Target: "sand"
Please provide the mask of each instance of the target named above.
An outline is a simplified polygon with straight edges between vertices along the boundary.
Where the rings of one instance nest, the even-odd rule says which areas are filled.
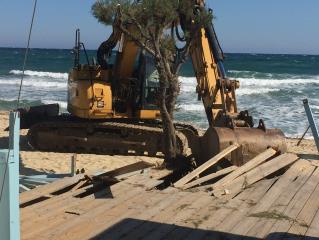
[[[71,158],[73,154],[63,153],[35,151],[28,145],[26,135],[28,130],[20,130],[20,175],[30,175],[54,173],[61,174],[70,173],[71,165]],[[83,169],[87,172],[91,172],[108,171],[130,164],[141,161],[152,163],[159,165],[164,161],[160,158],[154,158],[139,156],[112,156],[106,155],[84,154],[77,154],[77,169]],[[0,149],[8,149],[8,132],[3,130],[8,126],[9,112],[0,112]]]
[[[70,173],[71,158],[72,154],[49,152],[41,152],[33,150],[28,144],[26,138],[27,130],[21,130],[20,135],[20,175],[31,175],[40,174],[57,173],[59,174]],[[163,160],[160,158],[154,158],[138,156],[113,156],[105,155],[83,154],[77,154],[77,169],[85,169],[86,172],[95,172],[112,170],[117,168],[143,160],[144,161],[156,164],[161,164]],[[300,154],[307,159],[318,159],[318,152],[313,140],[303,140],[300,146],[296,146],[298,139],[287,138],[288,152]],[[0,149],[8,149],[8,132],[3,130],[8,126],[8,112],[0,112]]]

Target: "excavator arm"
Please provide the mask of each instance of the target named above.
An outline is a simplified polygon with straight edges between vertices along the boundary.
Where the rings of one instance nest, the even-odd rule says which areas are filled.
[[[227,78],[223,63],[224,59],[224,55],[218,40],[213,24],[211,23],[204,27],[195,30],[195,34],[192,34],[194,39],[192,41],[193,43],[190,52],[193,67],[197,81],[196,91],[198,95],[198,99],[202,99],[209,125],[213,127],[218,127],[253,126],[253,121],[246,111],[238,114],[235,90],[239,88],[239,82],[235,80],[231,80]],[[195,1],[195,5],[199,13],[205,12],[205,14],[209,13],[212,10],[206,9],[204,1]],[[192,19],[186,19],[181,16],[181,24],[184,31],[191,31]]]
[[[286,152],[286,145],[282,131],[278,129],[266,129],[264,122],[261,119],[257,128],[253,128],[254,123],[253,118],[249,115],[247,110],[238,112],[235,90],[241,86],[237,80],[231,80],[226,77],[226,72],[223,64],[224,56],[214,29],[213,22],[204,27],[195,30],[195,34],[192,34],[193,38],[190,54],[197,82],[196,91],[198,95],[198,99],[202,100],[205,110],[208,122],[210,126],[203,136],[199,138],[199,146],[197,146],[197,151],[193,149],[202,161],[206,161],[220,152],[231,144],[238,143],[242,147],[228,158],[236,165],[241,165],[267,148],[272,147],[283,152]],[[207,9],[203,0],[195,0],[193,5],[199,13],[208,14],[211,10]],[[191,31],[193,19],[187,19],[182,16],[179,20],[183,30]]]

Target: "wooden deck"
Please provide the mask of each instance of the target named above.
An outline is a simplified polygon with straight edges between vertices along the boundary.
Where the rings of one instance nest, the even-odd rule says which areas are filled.
[[[213,191],[207,191],[202,187],[186,190],[170,187],[166,187],[160,191],[155,188],[164,182],[160,178],[169,174],[166,170],[158,170],[150,169],[121,178],[103,178],[99,181],[93,181],[81,175],[71,178],[64,179],[28,192],[21,194],[21,223],[22,239],[148,239],[152,240],[161,239],[303,239],[319,239],[319,165],[309,161],[300,159],[293,163],[287,171],[280,176],[272,175],[267,179],[263,179],[251,184],[232,194],[212,196]],[[253,179],[257,173],[264,174],[263,168],[257,168],[254,173],[246,176],[245,180]]]

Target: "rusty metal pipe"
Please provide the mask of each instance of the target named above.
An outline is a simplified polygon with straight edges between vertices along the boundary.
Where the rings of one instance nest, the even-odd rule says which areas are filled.
[[[201,160],[204,162],[214,156],[233,143],[237,143],[241,145],[239,149],[227,157],[234,165],[240,166],[247,162],[253,158],[267,149],[271,147],[280,152],[283,153],[287,151],[287,148],[284,133],[279,129],[270,129],[264,130],[256,128],[249,128],[244,127],[232,129],[228,128],[210,127],[203,136],[200,140],[200,148],[206,150],[201,152]]]

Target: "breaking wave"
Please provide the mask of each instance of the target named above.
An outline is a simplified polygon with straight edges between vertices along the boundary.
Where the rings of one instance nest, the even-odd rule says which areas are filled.
[[[319,76],[308,76],[308,78],[303,78],[295,76],[295,78],[279,79],[270,79],[262,78],[264,79],[256,78],[236,78],[240,83],[240,87],[237,91],[237,96],[246,95],[261,94],[265,94],[293,88],[297,86],[305,86],[309,87],[309,85],[315,85],[319,87]],[[197,82],[195,77],[181,77],[179,78],[181,85],[181,94],[186,93],[195,93],[196,89]]]
[[[205,110],[203,105],[200,101],[198,104],[182,104],[178,105],[178,108],[186,111],[198,111],[202,112],[202,111],[204,112]]]
[[[303,79],[302,78],[296,79],[266,79],[246,78],[238,78],[236,79],[240,81],[241,87],[257,86],[264,87],[290,87],[294,85],[299,85],[318,84],[319,86],[319,77],[317,76],[313,78]]]
[[[67,86],[67,82],[49,81],[47,79],[43,78],[39,78],[35,79],[31,78],[25,78],[23,81],[23,86],[33,87],[38,88],[57,88],[59,89],[64,88],[64,90]],[[15,78],[10,79],[6,78],[0,78],[0,85],[14,85],[18,86],[20,83],[21,79]]]
[[[25,76],[43,77],[47,77],[57,79],[63,79],[67,80],[68,78],[68,73],[49,72],[34,71],[30,70],[29,70],[27,70],[24,72]],[[12,70],[8,73],[15,75],[22,75],[22,71],[20,70]]]

